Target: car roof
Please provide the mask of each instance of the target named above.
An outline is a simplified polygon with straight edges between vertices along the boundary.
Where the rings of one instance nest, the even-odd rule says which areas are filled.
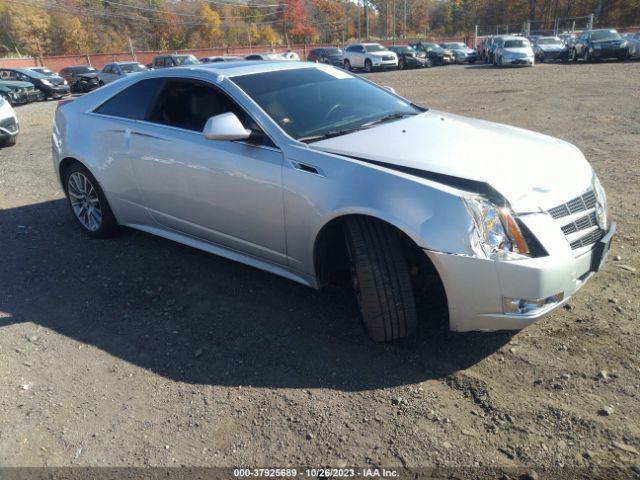
[[[179,66],[171,68],[169,72],[163,71],[164,69],[145,72],[143,74],[149,77],[158,76],[179,76],[192,74],[194,72],[209,74],[214,77],[221,75],[227,77],[276,71],[291,70],[306,68],[319,68],[318,65],[312,62],[288,61],[277,61],[260,60],[256,61],[238,60],[240,61],[218,62],[185,66]],[[323,68],[333,68],[324,66]]]
[[[134,64],[138,64],[141,62],[135,61],[119,61],[117,62],[113,62],[110,64],[115,65],[119,65]]]

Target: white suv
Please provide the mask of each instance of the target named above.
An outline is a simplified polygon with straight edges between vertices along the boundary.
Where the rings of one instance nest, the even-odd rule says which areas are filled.
[[[355,44],[347,46],[344,50],[344,68],[348,70],[359,68],[370,72],[375,69],[396,69],[398,66],[398,59],[396,54],[380,44],[376,43],[363,43],[361,44]]]

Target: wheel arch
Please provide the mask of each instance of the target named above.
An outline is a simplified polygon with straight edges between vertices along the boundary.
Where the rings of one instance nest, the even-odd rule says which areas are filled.
[[[313,247],[313,264],[315,276],[320,287],[326,284],[330,281],[332,274],[347,266],[346,246],[344,240],[344,225],[349,218],[360,217],[367,217],[391,226],[403,238],[403,245],[421,251],[422,249],[415,233],[411,232],[405,227],[401,226],[389,219],[384,218],[371,212],[343,212],[327,220],[318,231],[315,237]]]

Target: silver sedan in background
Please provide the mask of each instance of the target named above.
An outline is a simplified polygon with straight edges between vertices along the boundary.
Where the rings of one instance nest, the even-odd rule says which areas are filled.
[[[98,77],[100,85],[104,85],[119,79],[125,76],[142,72],[148,70],[146,66],[136,62],[113,62],[104,66],[102,70],[98,73]]]
[[[256,61],[220,63],[160,70],[125,78],[57,108],[53,129],[53,164],[78,225],[89,235],[102,238],[116,234],[119,225],[128,226],[266,270],[317,289],[342,273],[350,276],[366,329],[375,341],[389,341],[413,334],[418,322],[417,303],[427,298],[439,298],[448,305],[448,326],[455,331],[524,328],[568,300],[603,263],[615,226],[608,222],[605,193],[581,151],[567,142],[526,130],[429,110],[351,73],[324,64]]]

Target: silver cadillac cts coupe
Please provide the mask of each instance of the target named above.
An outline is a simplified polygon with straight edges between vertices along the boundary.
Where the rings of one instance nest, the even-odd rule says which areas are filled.
[[[113,235],[122,224],[266,270],[317,289],[343,272],[350,274],[365,327],[373,340],[387,341],[411,335],[418,324],[416,302],[431,295],[446,296],[449,326],[453,331],[522,329],[567,301],[603,263],[616,226],[608,222],[605,192],[579,149],[564,141],[521,129],[425,109],[369,81],[327,65],[281,62],[233,62],[152,71],[120,80],[57,108],[52,137],[54,166],[76,220],[89,235],[102,238]]]

